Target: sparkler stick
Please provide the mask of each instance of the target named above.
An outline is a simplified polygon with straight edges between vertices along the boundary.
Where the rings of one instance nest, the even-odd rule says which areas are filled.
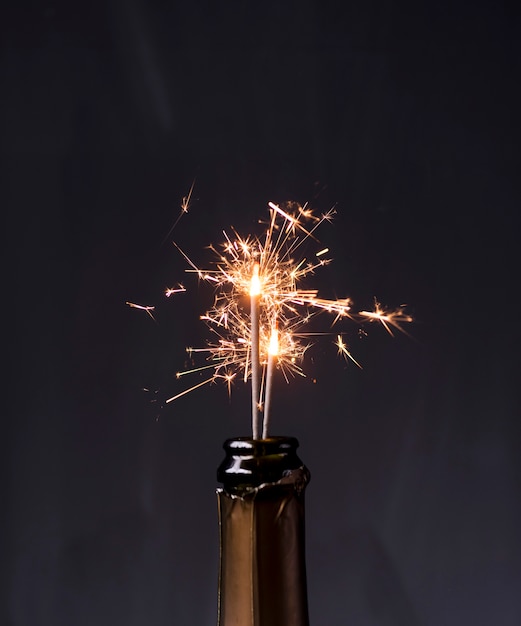
[[[266,383],[264,407],[263,428],[262,438],[266,439],[268,436],[271,402],[273,377],[274,369],[279,349],[278,330],[276,327],[272,329],[268,350],[268,357],[267,366]]]
[[[251,391],[252,413],[252,430],[254,439],[259,439],[259,413],[260,371],[259,348],[259,304],[261,289],[259,274],[259,264],[255,263],[250,285],[250,318],[251,330],[250,334],[251,338]]]

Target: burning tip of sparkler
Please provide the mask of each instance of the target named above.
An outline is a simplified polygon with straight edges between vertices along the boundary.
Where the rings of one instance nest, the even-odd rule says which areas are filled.
[[[279,336],[277,328],[274,328],[272,331],[269,342],[268,349],[268,355],[277,356],[279,352]]]
[[[251,278],[250,287],[250,296],[254,297],[260,295],[261,291],[261,284],[259,274],[259,264],[255,263],[253,270],[253,273]]]

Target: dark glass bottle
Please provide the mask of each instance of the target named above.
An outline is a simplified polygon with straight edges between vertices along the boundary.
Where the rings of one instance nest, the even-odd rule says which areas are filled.
[[[223,446],[226,453],[224,460],[218,469],[217,476],[223,487],[217,490],[219,517],[220,541],[219,593],[218,600],[218,626],[309,626],[306,582],[304,528],[304,491],[309,479],[309,472],[297,455],[298,440],[290,437],[273,437],[255,440],[247,437],[227,440]]]

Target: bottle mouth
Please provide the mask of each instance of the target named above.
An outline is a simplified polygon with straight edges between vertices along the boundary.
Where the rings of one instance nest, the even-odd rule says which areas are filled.
[[[300,444],[295,437],[285,437],[281,436],[262,439],[254,439],[250,437],[239,437],[225,441],[223,445],[225,452],[225,458],[219,467],[217,473],[217,479],[223,486],[225,490],[235,493],[257,487],[266,483],[276,483],[304,465],[295,452]]]
[[[295,437],[283,436],[274,436],[263,439],[254,439],[251,437],[245,436],[226,440],[223,445],[225,451],[234,455],[252,455],[256,457],[260,457],[275,454],[285,454],[296,451],[299,445],[298,441]]]

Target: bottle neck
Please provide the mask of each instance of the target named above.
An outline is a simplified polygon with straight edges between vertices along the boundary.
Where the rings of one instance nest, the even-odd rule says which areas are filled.
[[[225,443],[226,457],[218,471],[218,477],[223,483],[223,489],[218,490],[220,541],[219,608],[218,626],[309,626],[306,585],[304,527],[304,490],[309,478],[309,473],[295,453],[299,442],[291,438],[272,438],[268,440],[232,439]]]

